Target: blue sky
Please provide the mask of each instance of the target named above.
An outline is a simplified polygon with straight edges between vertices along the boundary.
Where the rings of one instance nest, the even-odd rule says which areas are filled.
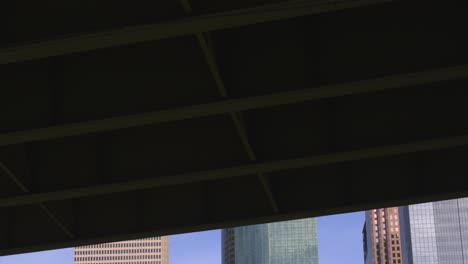
[[[318,218],[319,263],[320,264],[359,264],[363,263],[362,237],[361,233],[364,220],[364,212],[358,212],[356,213],[345,214],[322,217]],[[194,233],[170,236],[170,264],[221,264],[220,230]],[[73,264],[73,249],[63,249],[61,250],[56,250],[2,257],[0,257],[0,264],[22,264],[26,263],[45,264]]]
[[[363,254],[362,229],[364,222],[364,211],[355,213],[336,215],[317,218],[318,226],[319,263],[320,264],[360,264],[364,263]]]

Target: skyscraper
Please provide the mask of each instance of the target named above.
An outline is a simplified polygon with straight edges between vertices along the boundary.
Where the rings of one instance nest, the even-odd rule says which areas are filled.
[[[468,198],[458,199],[405,206],[400,208],[402,236],[402,247],[405,264],[464,264],[468,263]]]
[[[156,237],[118,242],[76,247],[74,251],[74,263],[77,264],[153,264],[168,264],[168,237],[164,236],[165,237]]]
[[[249,226],[226,229],[222,231],[222,245],[223,264],[285,264],[289,263],[302,264],[318,264],[317,235],[317,225],[315,219],[302,219],[298,220]]]
[[[364,252],[365,264],[398,264],[405,263],[402,259],[399,217],[399,212],[397,207],[392,207],[390,208],[385,208],[366,211],[366,218],[363,233]]]

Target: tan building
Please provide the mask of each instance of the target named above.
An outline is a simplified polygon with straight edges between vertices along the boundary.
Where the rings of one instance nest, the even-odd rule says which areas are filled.
[[[403,264],[402,257],[400,231],[399,216],[398,207],[392,207],[388,208],[370,210],[366,212],[366,220],[363,231],[364,249],[365,264]]]
[[[168,264],[168,236],[156,237],[126,241],[77,247],[74,250],[74,264]]]

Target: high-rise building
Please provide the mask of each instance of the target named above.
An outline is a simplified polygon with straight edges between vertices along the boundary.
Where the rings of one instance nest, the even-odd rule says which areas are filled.
[[[468,264],[468,198],[462,199],[458,199],[405,206],[400,208],[400,220],[402,232],[402,247],[405,264]]]
[[[222,230],[222,246],[223,264],[287,264],[291,263],[300,264],[318,264],[317,233],[317,225],[315,219],[302,219],[298,220],[248,226],[226,229]]]
[[[223,229],[222,232],[222,263],[225,264],[235,264],[235,228],[229,228],[227,229]]]
[[[168,264],[168,236],[156,237],[134,240],[100,244],[77,247],[74,250],[74,264]]]
[[[393,207],[389,208],[385,208],[366,211],[366,218],[364,226],[363,235],[364,252],[365,264],[398,264],[405,263],[402,258],[400,234],[399,213],[398,207]]]

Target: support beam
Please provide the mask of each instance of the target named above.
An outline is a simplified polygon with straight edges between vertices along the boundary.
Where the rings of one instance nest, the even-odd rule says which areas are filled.
[[[216,86],[222,98],[228,98],[228,93],[223,82],[212,45],[209,44],[210,36],[210,32],[196,33],[197,41],[203,53],[213,78],[215,80]],[[234,125],[243,147],[248,156],[249,160],[253,162],[257,161],[257,158],[249,141],[247,131],[242,121],[243,112],[229,112],[229,115]],[[279,213],[279,208],[273,193],[267,175],[258,173],[257,177],[272,209],[274,213]],[[189,0],[180,0],[186,14],[192,14],[192,8]]]
[[[29,192],[28,188],[19,180],[9,168],[0,161],[0,171],[3,171],[6,176],[16,184],[21,191],[25,193]]]
[[[269,179],[268,180],[267,175],[262,173],[258,173],[257,176],[258,179],[262,187],[262,188],[266,195],[271,208],[275,214],[279,213],[280,211],[277,200],[276,199],[271,187]]]
[[[75,237],[73,233],[53,214],[47,206],[39,202],[39,206],[47,215],[69,238],[74,239]],[[0,170],[4,172],[21,190],[22,192],[26,194],[30,193],[30,191],[8,168],[9,167],[5,166],[1,161],[0,163]]]
[[[232,11],[212,14],[155,24],[129,27],[59,39],[40,42],[16,47],[0,49],[0,64],[12,63],[30,60],[107,48],[144,42],[177,37],[187,35],[192,35],[197,33],[243,26],[260,23],[280,20],[358,7],[389,2],[393,0],[359,0],[337,1],[321,1],[297,0]]]
[[[331,85],[301,90],[245,98],[224,100],[217,102],[199,105],[189,106],[173,109],[118,117],[50,127],[5,133],[0,134],[0,146],[19,144],[86,134],[110,131],[121,129],[196,118],[215,115],[276,106],[337,97],[385,91],[395,89],[428,84],[445,81],[468,78],[468,65],[445,68],[414,73],[398,75],[368,80],[359,81],[348,83]],[[449,85],[443,89],[450,89]]]
[[[42,193],[32,193],[10,197],[0,199],[0,207],[10,207],[31,204],[37,204],[46,202],[73,199],[116,193],[128,192],[132,191],[150,189],[159,187],[179,185],[205,181],[223,179],[255,174],[261,174],[300,168],[333,164],[355,161],[406,154],[447,149],[464,146],[468,146],[468,135],[463,136],[449,137],[380,147],[318,155],[294,159],[257,163],[246,165],[227,168],[171,175],[139,180],[94,186],[90,187],[78,188]]]
[[[250,161],[252,162],[256,162],[257,158],[248,138],[247,131],[244,125],[240,116],[241,112],[237,113],[230,113],[231,118],[234,124],[242,145],[247,154]],[[271,207],[274,213],[278,213],[280,212],[278,204],[271,188],[270,183],[267,177],[266,173],[260,172],[256,174],[259,181]]]
[[[66,234],[69,238],[74,239],[75,237],[74,233],[66,226],[63,224],[61,220],[57,218],[57,217],[47,206],[42,203],[40,203],[39,206],[47,215],[54,223],[57,226]]]
[[[391,207],[442,200],[454,199],[464,197],[468,195],[466,191],[430,195],[424,196],[406,197],[398,200],[386,201],[380,201],[361,203],[350,203],[343,205],[341,204],[336,207],[321,209],[310,208],[310,210],[255,217],[246,217],[238,219],[232,219],[225,221],[210,222],[202,224],[181,224],[177,226],[169,228],[168,227],[158,228],[144,232],[126,232],[119,229],[117,234],[97,237],[82,238],[74,240],[62,241],[54,243],[40,243],[30,246],[14,248],[14,247],[0,249],[0,256],[23,253],[40,251],[60,248],[64,248],[114,242],[160,236],[180,234],[210,230],[266,223],[278,221],[284,221],[329,215],[368,210],[375,208],[382,208]]]

